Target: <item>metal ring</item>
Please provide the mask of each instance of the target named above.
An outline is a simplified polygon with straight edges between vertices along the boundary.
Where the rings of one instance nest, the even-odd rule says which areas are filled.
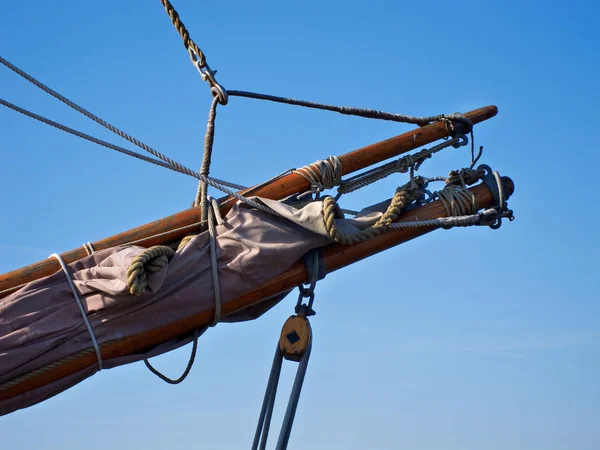
[[[452,147],[457,148],[461,147],[462,146],[466,146],[469,142],[469,141],[468,137],[464,134],[460,133],[462,134],[457,134],[455,138],[459,141],[454,144],[452,144]]]
[[[218,98],[219,103],[223,105],[223,106],[227,104],[228,102],[228,95],[226,90],[219,84],[215,81],[215,83],[211,88],[211,92],[214,97]]]

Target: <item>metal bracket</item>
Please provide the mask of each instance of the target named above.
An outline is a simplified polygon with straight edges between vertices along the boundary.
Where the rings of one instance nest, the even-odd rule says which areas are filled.
[[[482,180],[488,187],[492,193],[494,200],[495,208],[498,212],[498,215],[486,221],[482,221],[480,225],[486,225],[493,229],[498,229],[502,224],[502,218],[507,218],[513,222],[514,218],[513,212],[507,208],[506,198],[504,194],[504,184],[498,171],[492,170],[490,166],[483,164],[478,167],[478,170],[483,169],[486,173]]]
[[[305,288],[304,284],[299,285],[299,296],[295,309],[295,313],[307,317],[317,314],[312,308],[315,296],[314,290],[317,282],[326,276],[325,264],[321,254],[316,250],[312,250],[303,257],[309,280],[309,286]],[[309,299],[306,305],[302,302],[305,298]]]

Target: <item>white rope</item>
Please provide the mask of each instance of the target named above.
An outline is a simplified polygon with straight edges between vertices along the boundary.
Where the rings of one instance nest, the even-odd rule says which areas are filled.
[[[94,255],[95,250],[91,242],[86,242],[88,243],[84,243],[83,246],[88,256],[91,256],[93,253]]]
[[[49,258],[56,258],[60,265],[62,270],[64,273],[80,311],[82,317],[90,335],[97,358],[98,366],[98,370],[103,370],[103,365],[102,358],[99,346],[96,337],[81,300],[79,293],[74,285],[65,262],[59,254],[55,253],[49,256]]]

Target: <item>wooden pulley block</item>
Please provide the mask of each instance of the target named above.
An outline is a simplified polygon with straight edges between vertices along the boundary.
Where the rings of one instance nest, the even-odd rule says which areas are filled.
[[[308,319],[302,315],[291,315],[285,323],[282,328],[279,345],[285,359],[299,362],[311,342],[312,330]]]

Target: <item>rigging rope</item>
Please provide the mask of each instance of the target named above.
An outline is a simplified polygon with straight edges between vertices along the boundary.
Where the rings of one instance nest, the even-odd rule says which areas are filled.
[[[204,54],[198,46],[191,38],[187,29],[184,24],[179,17],[179,15],[175,9],[172,5],[168,0],[160,0],[170,18],[174,26],[182,39],[184,45],[187,51],[187,49],[191,48],[197,57],[200,65],[205,67],[206,63],[206,59]]]
[[[211,104],[204,141],[204,149],[203,158],[200,170],[200,175],[208,176],[210,168],[214,138],[214,134],[217,106],[219,103],[217,98],[215,96]],[[194,206],[201,206],[201,217],[206,219],[208,212],[207,185],[205,182],[201,181],[199,183]]]
[[[119,129],[109,123],[68,99],[17,67],[2,57],[0,55],[0,63],[1,63],[19,75],[47,93],[87,117],[114,133],[166,162],[157,152],[142,142]]]
[[[398,188],[387,209],[375,224],[356,233],[352,234],[345,233],[336,223],[336,219],[344,219],[344,214],[340,207],[334,198],[328,196],[323,199],[323,213],[326,230],[331,238],[335,241],[342,244],[353,244],[367,240],[379,235],[388,228],[391,223],[395,220],[403,209],[404,209],[412,202],[423,197],[423,190],[424,183],[421,178],[416,178],[402,187]]]
[[[454,138],[446,141],[428,149],[424,149],[414,154],[404,156],[396,160],[378,167],[371,169],[342,181],[339,185],[337,199],[343,194],[352,192],[367,186],[388,176],[394,173],[406,173],[412,168],[417,171],[422,163],[427,159],[432,157],[432,155],[450,146],[458,147],[468,144],[468,139],[462,134]]]
[[[469,133],[473,127],[472,121],[461,113],[445,114],[441,114],[433,116],[417,117],[402,114],[392,113],[377,110],[351,107],[340,106],[324,104],[308,101],[299,100],[277,96],[237,90],[226,91],[230,97],[234,96],[269,101],[298,106],[341,113],[342,114],[381,120],[413,124],[423,126],[438,121],[455,121],[463,124],[466,129],[465,133]]]
[[[414,201],[423,199],[425,179],[413,177],[413,173],[425,159],[443,148],[460,143],[460,136],[445,143],[402,158],[397,161],[366,172],[341,182],[342,167],[338,158],[331,157],[294,171],[309,181],[313,193],[339,185],[338,195],[363,187],[394,172],[405,172],[411,169],[411,182],[397,190],[385,214],[373,226],[349,236],[336,227],[335,220],[345,216],[334,198],[326,197],[323,202],[323,214],[328,233],[335,241],[347,244],[363,241],[379,234],[388,229],[412,226],[462,226],[482,223],[501,214],[494,209],[478,214],[474,197],[465,187],[469,180],[480,175],[473,167],[481,155],[481,148],[476,158],[474,151],[473,123],[460,113],[420,117],[385,112],[377,110],[330,105],[244,91],[226,91],[215,79],[216,71],[211,70],[201,49],[193,41],[175,9],[168,0],[160,0],[180,35],[193,63],[210,86],[214,98],[210,108],[204,144],[204,154],[200,172],[196,173],[131,136],[71,101],[29,75],[0,56],[0,62],[36,86],[107,129],[159,159],[154,159],[92,137],[86,134],[57,123],[0,99],[2,105],[64,131],[121,153],[194,177],[200,181],[194,205],[202,207],[201,224],[208,224],[210,253],[215,295],[215,313],[211,327],[219,322],[221,311],[220,294],[217,265],[216,232],[214,221],[221,223],[218,204],[214,199],[208,200],[207,186],[215,187],[238,200],[264,212],[277,215],[272,209],[230,190],[227,186],[239,189],[243,187],[209,177],[217,104],[227,104],[229,96],[257,99],[374,119],[414,124],[421,126],[440,121],[446,125],[449,135],[453,134],[453,121],[464,125],[462,132],[471,134],[471,167],[450,174],[446,181],[448,185],[437,194],[449,217],[429,221],[393,223],[399,213]],[[164,269],[175,252],[168,246],[156,246],[145,250],[133,261],[129,270],[127,283],[133,295],[141,295],[146,288],[148,275]],[[187,377],[195,359],[199,330],[195,330],[192,354],[183,375],[175,380],[164,377],[145,360],[146,366],[160,378],[172,384],[177,384]],[[284,428],[291,427],[296,406],[291,406],[286,413]],[[289,435],[282,432],[277,448],[285,448]],[[192,237],[188,236],[181,241],[179,248],[183,247]],[[93,246],[85,244],[87,254],[93,253]],[[502,188],[499,183],[499,197],[503,199]],[[305,354],[308,361],[310,346]],[[272,404],[267,415],[272,414]],[[100,348],[95,344],[97,355]],[[292,421],[287,420],[290,412]],[[500,177],[495,173],[496,181]]]

